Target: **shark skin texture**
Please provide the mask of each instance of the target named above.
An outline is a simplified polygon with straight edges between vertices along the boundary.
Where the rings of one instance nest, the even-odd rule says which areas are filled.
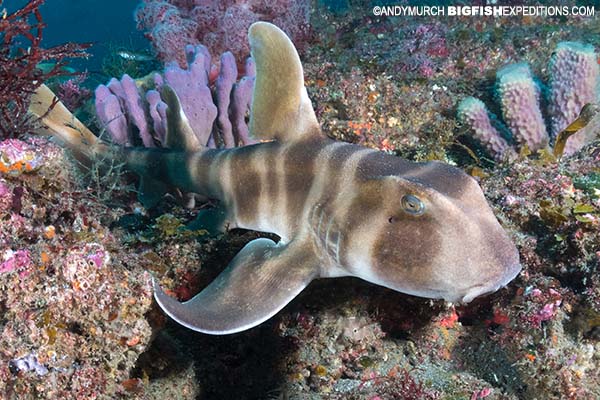
[[[270,23],[258,22],[249,28],[249,41],[257,69],[249,132],[261,143],[230,149],[197,149],[197,143],[190,141],[191,129],[180,108],[176,94],[167,85],[163,90],[169,107],[167,136],[179,149],[124,148],[103,143],[86,129],[75,136],[72,126],[73,117],[58,104],[44,117],[45,133],[56,136],[81,157],[110,152],[111,156],[122,160],[142,178],[142,183],[159,191],[173,186],[220,201],[224,225],[277,234],[281,238],[277,243],[263,238],[249,242],[215,280],[189,301],[182,303],[166,295],[154,279],[155,299],[167,315],[190,329],[209,334],[230,334],[251,328],[274,316],[315,278],[352,276],[411,295],[457,302],[468,302],[478,296],[493,292],[508,284],[521,270],[517,249],[493,214],[477,182],[459,169],[440,162],[415,163],[371,149],[330,139],[321,131],[304,84],[302,65],[292,42],[280,29]],[[47,88],[41,88],[35,96],[31,111],[42,116],[54,97]]]

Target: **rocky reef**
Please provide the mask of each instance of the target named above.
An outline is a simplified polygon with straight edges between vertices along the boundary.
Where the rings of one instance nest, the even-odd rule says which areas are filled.
[[[82,169],[63,149],[41,137],[25,137],[0,141],[0,397],[10,399],[226,399],[489,399],[598,399],[600,395],[600,142],[596,140],[560,159],[516,153],[510,162],[491,160],[456,117],[458,102],[471,95],[499,116],[503,111],[492,95],[497,72],[508,63],[527,63],[530,74],[552,82],[548,61],[559,42],[583,39],[598,50],[600,39],[596,18],[524,18],[490,19],[374,18],[369,9],[350,2],[351,14],[335,14],[322,7],[310,16],[316,39],[303,58],[308,91],[326,132],[337,139],[360,143],[415,160],[439,159],[463,167],[479,181],[495,214],[518,246],[524,271],[506,288],[462,306],[412,297],[354,279],[316,281],[272,319],[247,332],[219,337],[198,334],[169,321],[155,306],[151,297],[150,273],[179,300],[187,300],[210,282],[257,232],[234,231],[214,238],[185,226],[197,216],[200,208],[185,209],[168,197],[151,209],[145,209],[136,199],[131,177],[119,167]],[[554,132],[541,111],[545,129]]]
[[[0,383],[0,391],[6,399],[110,398],[127,391],[125,387],[129,372],[151,340],[152,332],[144,315],[153,303],[149,273],[129,265],[141,265],[135,254],[127,254],[109,228],[110,220],[116,218],[121,211],[100,203],[83,187],[61,148],[37,138],[26,141],[10,139],[0,143],[1,164],[0,189],[2,199],[0,210],[0,243],[2,250],[0,261],[0,309],[2,313],[0,328]]]

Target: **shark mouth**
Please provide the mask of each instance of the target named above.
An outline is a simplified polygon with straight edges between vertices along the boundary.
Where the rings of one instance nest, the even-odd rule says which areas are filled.
[[[509,283],[519,274],[522,268],[521,264],[518,263],[507,269],[506,273],[502,276],[500,280],[494,282],[490,285],[478,285],[470,288],[466,295],[462,298],[461,303],[467,303],[479,296],[495,292],[501,288],[505,287]]]

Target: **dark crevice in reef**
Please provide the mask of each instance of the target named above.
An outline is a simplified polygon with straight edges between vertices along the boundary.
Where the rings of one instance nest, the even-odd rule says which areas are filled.
[[[455,350],[452,357],[455,362],[474,375],[497,387],[501,388],[503,392],[517,395],[520,399],[526,390],[526,386],[518,372],[511,363],[503,349],[495,342],[477,336],[477,331],[473,330],[471,335],[464,336],[462,345]]]
[[[564,324],[565,332],[570,335],[573,340],[579,340],[584,339],[596,342],[600,341],[600,312],[594,308],[589,306],[589,304],[583,303],[573,309],[568,320],[566,320]]]
[[[192,361],[187,352],[184,345],[174,338],[166,331],[161,331],[155,337],[151,345],[138,359],[136,365],[131,374],[132,378],[141,378],[145,375],[151,380],[163,378],[173,375],[185,370],[189,366]]]
[[[179,342],[184,344],[184,349],[195,364],[196,376],[203,378],[200,384],[202,395],[198,398],[203,400],[230,399],[265,399],[275,390],[283,380],[281,364],[283,355],[284,340],[275,333],[272,322],[267,322],[251,330],[237,334],[224,336],[213,336],[197,333],[185,328],[170,323],[167,329]]]

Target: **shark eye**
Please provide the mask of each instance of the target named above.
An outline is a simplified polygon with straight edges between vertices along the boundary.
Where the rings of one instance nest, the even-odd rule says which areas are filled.
[[[423,202],[417,197],[413,195],[407,194],[402,197],[401,202],[404,211],[412,215],[417,216],[423,215],[425,211],[425,206]]]

